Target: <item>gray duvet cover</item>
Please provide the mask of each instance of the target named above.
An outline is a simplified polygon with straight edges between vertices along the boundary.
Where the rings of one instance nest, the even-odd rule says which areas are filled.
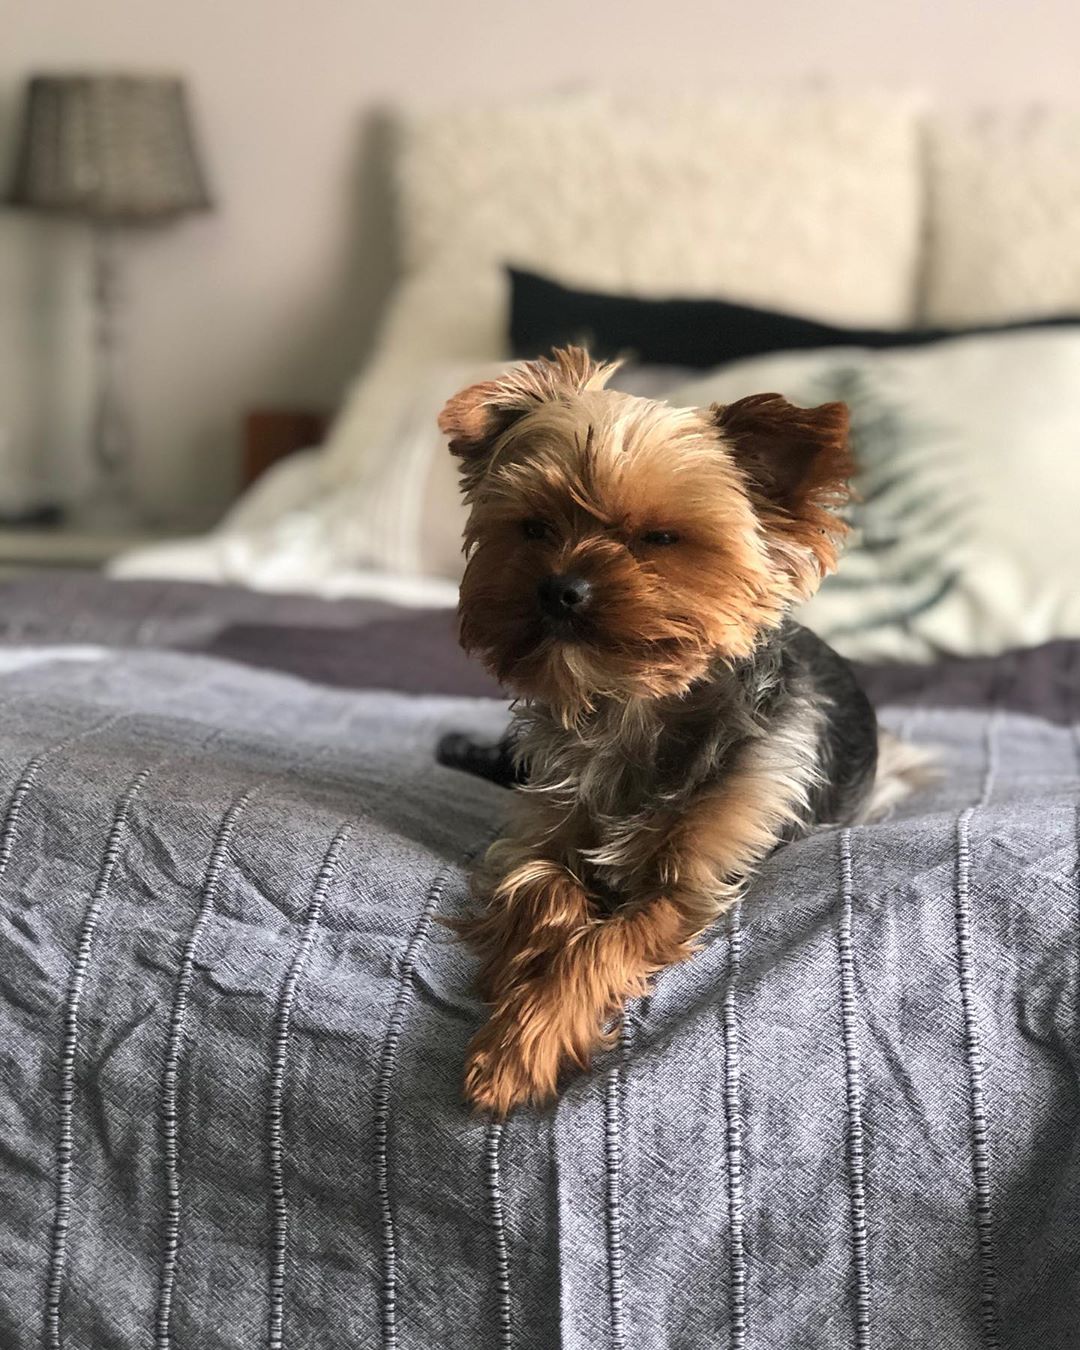
[[[434,766],[431,747],[445,727],[497,732],[506,713],[495,701],[338,689],[190,651],[55,651],[0,675],[0,1340],[4,1350],[232,1350],[644,1348],[790,1350],[1016,1347],[1044,1350],[1080,1345],[1078,742],[1070,724],[998,707],[944,708],[895,677],[891,726],[940,749],[942,781],[893,820],[877,826],[823,831],[775,855],[740,909],[715,928],[701,954],[628,1010],[618,1047],[569,1085],[556,1111],[517,1113],[501,1129],[467,1115],[458,1095],[464,1045],[483,1014],[469,991],[471,960],[437,922],[464,904],[466,858],[499,827],[501,791]]]

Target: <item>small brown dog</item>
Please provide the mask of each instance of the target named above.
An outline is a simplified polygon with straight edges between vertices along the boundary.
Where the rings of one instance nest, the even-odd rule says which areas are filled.
[[[652,974],[693,954],[696,938],[739,893],[754,869],[775,846],[821,822],[862,819],[902,792],[905,767],[875,783],[879,741],[874,714],[843,660],[786,616],[835,567],[845,527],[836,512],[848,499],[847,409],[839,403],[803,410],[770,393],[705,410],[678,408],[604,389],[612,369],[573,347],[461,392],[448,402],[439,421],[462,465],[462,486],[470,511],[460,606],[460,638],[517,697],[512,751],[525,779],[507,832],[488,852],[473,881],[480,912],[459,926],[481,957],[478,987],[492,1014],[469,1048],[465,1095],[473,1105],[502,1117],[519,1103],[549,1101],[566,1065],[586,1066],[625,999],[645,992]]]

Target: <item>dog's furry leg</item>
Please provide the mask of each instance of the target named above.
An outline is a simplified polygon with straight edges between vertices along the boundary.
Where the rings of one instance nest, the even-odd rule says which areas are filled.
[[[564,941],[534,955],[506,985],[493,1006],[490,1020],[473,1039],[468,1052],[465,1088],[469,1103],[500,1118],[520,1104],[543,1104],[555,1097],[560,1070],[570,1063],[585,1069],[595,1050],[605,1042],[604,1023],[620,1009],[626,999],[644,993],[654,972],[691,956],[690,926],[676,903],[663,899],[627,909],[605,919],[595,918],[564,935]]]
[[[594,921],[597,913],[580,881],[563,864],[545,856],[518,857],[512,866],[488,888],[481,912],[450,923],[481,958],[474,984],[483,1000],[494,1005],[532,976],[583,927]]]
[[[627,902],[609,916],[591,901],[582,881],[564,864],[529,853],[530,843],[506,839],[493,846],[487,861],[502,875],[490,888],[484,913],[459,926],[481,956],[480,991],[491,1006],[491,1017],[469,1046],[465,1093],[471,1104],[501,1117],[521,1103],[543,1103],[555,1097],[560,1070],[570,1064],[584,1068],[604,1041],[604,1025],[627,999],[646,993],[653,974],[692,955],[696,937],[737,897],[746,879],[786,832],[804,823],[809,776],[786,770],[774,740],[749,743],[724,780],[681,814],[660,815],[602,850],[587,851],[585,861],[598,867],[620,865]]]
[[[527,1020],[536,1031],[549,995],[557,992],[553,974],[559,958],[598,922],[598,913],[578,878],[564,864],[538,853],[533,855],[522,841],[507,839],[494,845],[475,881],[483,903],[482,912],[452,924],[481,957],[475,987],[491,1008],[490,1020],[470,1044],[464,1090],[471,1105],[502,1117],[521,1101],[545,1101],[553,1092],[560,1062],[569,1051],[561,1037],[557,1046],[545,1045],[543,1031],[534,1036],[525,1025]]]
[[[482,742],[468,734],[452,732],[442,737],[436,748],[436,759],[444,766],[462,771],[508,788],[518,786],[526,780],[526,770],[516,759],[514,741],[506,735],[498,743]]]

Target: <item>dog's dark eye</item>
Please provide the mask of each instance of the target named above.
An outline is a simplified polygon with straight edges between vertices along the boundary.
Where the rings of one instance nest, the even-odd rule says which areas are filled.
[[[673,531],[657,529],[645,532],[641,535],[641,542],[650,546],[665,547],[678,543],[679,536]]]
[[[521,522],[522,532],[527,539],[534,540],[540,540],[549,536],[550,528],[546,521],[536,518],[527,518]]]

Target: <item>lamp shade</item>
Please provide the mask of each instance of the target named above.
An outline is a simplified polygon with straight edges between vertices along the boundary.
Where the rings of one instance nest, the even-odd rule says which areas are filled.
[[[17,205],[109,222],[151,221],[209,208],[210,202],[197,154],[183,82],[176,78],[92,74],[38,76],[29,81],[23,129],[17,155],[15,181],[9,200]]]

